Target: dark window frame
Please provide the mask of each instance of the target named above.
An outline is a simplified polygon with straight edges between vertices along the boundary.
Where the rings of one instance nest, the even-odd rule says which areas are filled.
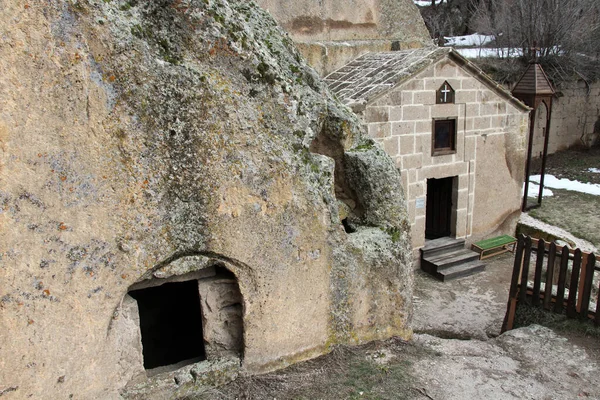
[[[437,156],[441,155],[454,154],[457,152],[456,147],[457,137],[457,133],[458,117],[448,117],[446,118],[434,118],[432,121],[432,129],[431,142],[432,156]],[[445,125],[449,125],[450,137],[450,147],[436,147],[436,125]]]
[[[446,81],[444,81],[444,82],[436,92],[436,104],[454,104],[455,102],[455,91],[453,87]],[[446,101],[443,101],[443,98],[442,91],[445,85],[449,86],[450,91]]]

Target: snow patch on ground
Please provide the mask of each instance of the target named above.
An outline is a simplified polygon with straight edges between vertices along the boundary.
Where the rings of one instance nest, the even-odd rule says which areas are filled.
[[[470,35],[449,37],[444,37],[448,46],[481,46],[486,44],[494,40],[494,37],[491,35],[483,35],[475,33]]]
[[[538,184],[533,182],[529,182],[527,197],[536,198],[538,197],[540,188]],[[545,187],[542,196],[545,197],[551,197],[555,194],[551,190]],[[522,193],[524,193],[525,187],[523,184],[523,188]]]
[[[546,188],[558,189],[562,189],[584,193],[593,195],[600,196],[600,184],[583,183],[578,181],[566,179],[559,179],[552,175],[545,175],[544,182],[544,195],[545,197]],[[530,177],[530,182],[536,182],[534,183],[539,184],[540,180],[540,175],[534,175]]]
[[[416,5],[419,6],[424,7],[431,6],[432,4],[431,0],[413,0]],[[447,2],[446,1],[446,0],[436,0],[435,3],[436,5]]]
[[[455,51],[462,55],[463,57],[468,58],[477,58],[481,57],[498,58],[503,58],[518,57],[522,56],[522,49],[498,48],[455,48]]]
[[[588,168],[588,172],[596,173],[600,173],[600,169],[598,168]]]

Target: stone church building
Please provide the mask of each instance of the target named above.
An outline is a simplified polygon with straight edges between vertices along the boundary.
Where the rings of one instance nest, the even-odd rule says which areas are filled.
[[[430,38],[416,6],[410,1],[369,1],[361,2],[336,0],[283,2],[279,0],[259,0],[258,4],[269,11],[287,31],[311,66],[325,78],[331,90],[360,116],[367,127],[369,135],[383,146],[401,172],[411,227],[413,249],[416,257],[427,239],[448,236],[465,239],[468,244],[489,236],[504,233],[513,233],[520,211],[530,109],[473,64],[449,48],[432,47]]]
[[[412,245],[415,253],[425,245],[425,240],[448,236],[466,239],[467,244],[496,234],[513,233],[520,213],[529,109],[475,66],[457,53],[448,48],[422,48],[411,50],[366,54],[328,75],[325,80],[335,94],[361,116],[370,136],[383,145],[384,149],[395,161],[400,171],[405,192],[412,233]]]

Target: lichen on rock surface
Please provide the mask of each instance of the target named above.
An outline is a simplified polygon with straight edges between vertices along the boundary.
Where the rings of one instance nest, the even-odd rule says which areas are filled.
[[[0,31],[0,210],[0,304],[2,314],[0,382],[18,388],[7,397],[53,397],[67,393],[89,398],[118,398],[126,386],[140,377],[139,354],[128,348],[135,326],[120,313],[130,287],[148,279],[161,281],[220,264],[234,274],[243,298],[244,349],[240,373],[255,373],[321,354],[333,343],[356,342],[410,332],[412,282],[408,230],[399,175],[388,156],[364,138],[358,121],[349,109],[337,102],[269,15],[249,1],[199,0],[118,1],[88,0],[34,2],[1,0]],[[356,230],[347,234],[340,220],[339,203]],[[178,380],[193,388],[187,379],[172,379],[160,390],[178,390]],[[203,382],[202,377],[191,376],[192,382]]]

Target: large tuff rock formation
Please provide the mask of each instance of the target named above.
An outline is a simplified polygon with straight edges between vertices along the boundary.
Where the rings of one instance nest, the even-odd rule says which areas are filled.
[[[295,40],[302,41],[361,40],[380,40],[387,39],[401,41],[403,44],[429,42],[430,38],[426,27],[417,7],[412,0],[297,0],[292,2],[284,0],[257,0],[258,4],[271,12],[274,17],[292,36]]]
[[[309,64],[323,76],[327,75],[365,53],[415,48],[431,44],[431,39],[419,10],[412,0],[275,0],[256,0],[258,4],[269,11],[290,35]]]
[[[412,281],[408,229],[399,175],[390,159],[361,132],[353,113],[336,101],[269,16],[249,1],[201,0],[159,0],[147,2],[108,0],[36,1],[0,0],[0,345],[0,394],[5,398],[98,398],[182,396],[204,383],[216,383],[239,373],[253,373],[276,368],[326,352],[332,345],[410,334]],[[168,361],[147,334],[191,320],[203,325],[182,344],[183,359]],[[149,348],[163,369],[150,371]],[[169,365],[190,357],[192,362]]]
[[[290,35],[311,66],[324,76],[336,70],[359,56],[368,52],[378,52],[419,47],[430,45],[431,39],[419,10],[412,0],[261,0],[255,0],[259,5],[268,10]]]

